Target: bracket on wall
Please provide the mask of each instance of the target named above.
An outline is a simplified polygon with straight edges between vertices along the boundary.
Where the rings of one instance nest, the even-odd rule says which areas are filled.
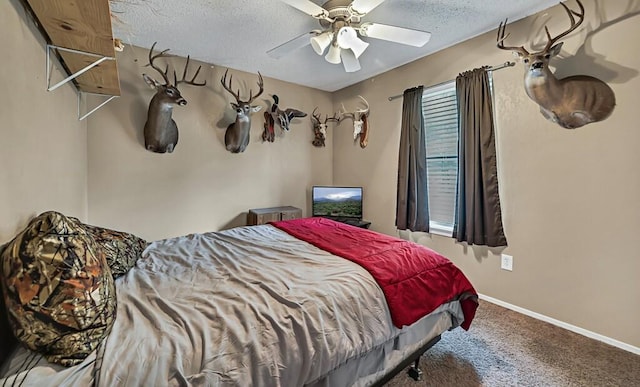
[[[80,121],[84,119],[105,105],[113,99],[119,96],[113,95],[109,95],[101,94],[86,92],[78,91],[78,118]],[[89,111],[83,114],[82,111],[82,96],[87,96],[89,95],[106,98],[107,99],[100,103]],[[87,102],[85,97],[85,107]]]
[[[101,63],[108,60],[116,60],[116,58],[67,48],[47,44],[46,67],[47,91],[52,91],[97,66]],[[52,86],[51,83],[51,54],[53,50],[63,51],[76,54],[80,54],[97,58],[96,60],[88,65],[65,78]],[[119,97],[116,95],[109,95],[85,92],[78,89],[78,119],[83,120],[116,97]],[[103,96],[107,98],[107,100],[101,103],[96,107],[84,114],[81,113],[81,100],[83,94],[87,94]]]

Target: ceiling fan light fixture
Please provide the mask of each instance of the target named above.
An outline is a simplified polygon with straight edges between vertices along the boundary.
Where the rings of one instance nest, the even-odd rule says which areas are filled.
[[[335,44],[331,44],[329,48],[329,50],[325,58],[326,61],[333,64],[337,64],[341,63],[341,48],[339,47]]]
[[[353,72],[360,71],[361,67],[358,59],[354,53],[351,49],[341,49],[341,57],[344,68],[346,72]]]
[[[310,42],[313,49],[318,55],[322,55],[326,49],[331,43],[333,39],[333,33],[330,31],[325,31],[310,38]]]
[[[314,0],[279,0],[318,20],[322,29],[316,29],[291,40],[267,52],[272,58],[281,58],[284,54],[309,44],[317,54],[324,57],[327,62],[334,64],[342,64],[347,72],[353,72],[361,69],[359,59],[369,45],[368,38],[377,39],[417,47],[423,47],[430,39],[431,33],[426,31],[377,23],[360,21],[372,10],[382,4],[386,0],[321,0],[325,3],[320,5]]]
[[[355,28],[348,26],[340,28],[337,34],[337,43],[340,48],[346,49],[350,49],[355,56],[356,59],[359,58],[369,45],[369,43],[362,41],[357,35]]]

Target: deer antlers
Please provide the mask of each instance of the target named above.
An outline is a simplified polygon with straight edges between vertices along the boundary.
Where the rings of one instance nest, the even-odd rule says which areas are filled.
[[[317,107],[313,110],[311,119],[313,124],[314,135],[314,139],[312,142],[313,145],[317,147],[321,147],[325,146],[326,132],[328,122],[339,122],[341,118],[338,118],[336,113],[331,117],[328,116],[328,113],[325,117],[324,122],[321,118],[321,114],[316,114]]]
[[[524,46],[504,46],[504,40],[511,34],[505,34],[506,27],[507,23],[507,18],[505,21],[500,23],[498,30],[497,43],[497,47],[501,49],[511,51],[515,51],[519,52],[523,56],[528,56],[530,53],[526,50]]]
[[[550,34],[547,26],[545,24],[545,30],[548,40],[546,45],[542,52],[545,52],[551,48],[553,44],[563,37],[567,35],[573,31],[579,26],[580,26],[584,19],[585,11],[584,7],[580,1],[576,0],[577,3],[580,9],[580,13],[569,9],[564,3],[560,3],[563,7],[567,13],[570,19],[571,23],[570,27],[567,30],[553,38],[552,38]],[[575,19],[574,15],[579,17],[578,23]]]
[[[337,117],[337,113],[334,113],[333,116],[329,117],[328,114],[325,117],[324,121],[322,121],[321,116],[321,114],[317,114],[315,113],[318,108],[316,107],[312,113],[312,116],[318,124],[327,126],[325,125],[329,122],[337,122],[341,121],[339,117]]]
[[[343,117],[350,118],[351,118],[355,120],[359,120],[359,118],[363,115],[368,115],[369,111],[370,111],[370,107],[367,100],[363,97],[360,95],[357,96],[365,103],[366,107],[367,108],[361,109],[356,109],[355,111],[351,112],[347,112],[345,106],[341,103],[342,108],[339,113],[340,113],[340,121]]]
[[[155,59],[162,57],[169,57],[173,56],[166,53],[170,50],[166,49],[155,55],[153,55],[154,48],[157,43],[155,41],[150,50],[148,55],[149,59],[149,65],[159,73],[161,74],[165,82],[165,86],[170,84],[167,74],[168,70],[168,63],[167,65],[164,71],[163,71],[153,63]]]
[[[195,80],[199,73],[201,69],[201,66],[199,66],[191,80],[189,81],[186,80],[187,70],[189,65],[190,57],[191,56],[187,56],[187,60],[183,72],[182,78],[179,82],[177,79],[175,69],[174,72],[174,76],[175,86],[177,87],[179,84],[184,83],[196,86],[205,86],[206,84],[206,79],[205,81],[201,83],[195,82]]]
[[[155,46],[158,42],[154,42],[149,52],[149,65],[159,73],[160,73],[163,78],[165,82],[165,86],[172,85],[168,78],[168,69],[169,67],[167,63],[164,71],[159,67],[154,64],[154,62],[157,58],[166,57],[172,57],[173,55],[167,54],[169,49],[164,50],[155,55],[153,53]],[[206,86],[206,80],[201,83],[195,81],[200,71],[202,66],[199,66],[191,80],[187,82],[186,77],[190,60],[190,56],[187,56],[187,60],[183,72],[182,78],[179,82],[177,79],[176,70],[173,71],[174,75],[174,82],[173,86],[176,87],[181,83],[185,83],[196,86]]]
[[[244,103],[246,104],[250,104],[260,95],[261,95],[264,90],[264,84],[263,79],[259,71],[258,74],[258,81],[257,83],[259,87],[259,91],[254,97],[252,94],[252,90],[250,90],[249,99],[248,101],[242,101],[240,98],[240,89],[236,94],[231,88],[233,74],[229,78],[229,86],[226,85],[226,81],[228,72],[228,68],[221,80],[221,83],[225,89],[235,97],[237,103],[240,104]]]
[[[544,48],[536,54],[548,52],[556,42],[570,33],[580,26],[584,19],[585,11],[583,4],[578,0],[576,0],[580,10],[579,12],[569,9],[564,3],[560,3],[567,13],[570,19],[571,24],[569,28],[555,37],[552,37],[547,26],[544,26],[545,31],[548,40]],[[501,49],[519,52],[523,56],[527,56],[532,55],[522,46],[504,46],[504,40],[510,35],[505,33],[507,23],[507,19],[499,25],[497,40],[497,47]],[[574,15],[578,17],[578,22],[574,17]]]

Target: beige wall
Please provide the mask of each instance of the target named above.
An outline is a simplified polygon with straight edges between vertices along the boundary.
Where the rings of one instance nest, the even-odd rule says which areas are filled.
[[[154,93],[143,80],[141,74],[145,72],[156,78],[160,75],[144,66],[147,62],[148,49],[128,47],[118,58],[122,96],[92,115],[88,126],[89,184],[89,220],[94,223],[135,232],[148,239],[157,239],[189,233],[216,230],[245,224],[247,211],[251,208],[291,205],[302,208],[307,214],[310,185],[332,183],[332,148],[330,139],[324,149],[312,146],[313,132],[309,116],[295,119],[289,132],[284,133],[277,127],[275,143],[263,143],[261,137],[264,120],[263,113],[270,106],[272,93],[280,96],[280,108],[294,107],[310,114],[315,107],[327,112],[333,107],[330,93],[264,78],[265,92],[253,102],[264,107],[252,116],[251,142],[244,153],[232,154],[223,147],[226,126],[236,118],[229,103],[234,98],[221,87],[220,80],[226,69],[204,65],[199,79],[206,79],[207,87],[180,85],[180,91],[189,104],[174,109],[173,117],[179,127],[179,143],[172,154],[157,154],[145,150],[142,134],[149,102]],[[240,88],[242,98],[247,98],[250,87],[257,93],[257,75],[232,70],[234,91]],[[185,59],[176,58],[172,61],[182,70]],[[198,63],[192,62],[192,75]]]
[[[523,65],[494,72],[500,185],[504,226],[510,246],[503,251],[514,256],[514,272],[500,271],[500,249],[489,249],[456,243],[451,238],[415,234],[410,237],[448,256],[463,269],[481,293],[640,348],[640,280],[640,255],[637,244],[640,227],[640,163],[638,119],[638,100],[640,59],[634,37],[640,34],[640,15],[621,21],[591,35],[583,47],[586,34],[599,24],[593,0],[585,0],[587,19],[579,32],[566,39],[563,49],[564,61],[556,59],[551,63],[563,66],[562,75],[586,73],[606,80],[616,94],[618,104],[610,119],[575,130],[567,130],[545,120],[523,90]],[[355,105],[357,93],[366,97],[371,105],[369,146],[364,150],[353,144],[348,126],[338,128],[334,141],[334,184],[362,184],[365,189],[365,217],[373,222],[372,228],[394,235],[397,158],[402,99],[389,102],[386,98],[418,84],[431,85],[452,79],[460,72],[484,65],[494,65],[513,59],[510,53],[496,48],[493,31],[334,94],[335,109],[342,102]],[[509,26],[509,44],[518,45],[535,35],[546,18],[542,13]],[[552,33],[566,27],[568,18],[560,6],[550,9]],[[606,2],[606,12],[599,15],[607,21],[622,15],[624,2]]]
[[[76,92],[72,85],[65,85],[51,92],[46,92],[45,55],[44,41],[34,29],[30,20],[25,17],[23,9],[18,0],[0,1],[0,51],[2,55],[2,64],[0,68],[0,83],[4,91],[0,94],[0,205],[0,244],[7,242],[35,215],[47,210],[57,210],[85,220],[87,213],[87,182],[86,123],[78,121]],[[56,67],[51,78],[56,82],[64,78]]]

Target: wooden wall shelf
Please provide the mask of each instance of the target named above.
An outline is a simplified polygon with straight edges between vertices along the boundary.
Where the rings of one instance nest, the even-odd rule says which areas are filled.
[[[106,60],[74,79],[77,89],[83,92],[116,96],[120,96],[120,86],[113,40],[109,0],[24,0],[30,8],[49,44],[105,57],[114,58],[114,60]],[[57,51],[70,75],[75,73],[96,61],[95,56],[63,51]]]

